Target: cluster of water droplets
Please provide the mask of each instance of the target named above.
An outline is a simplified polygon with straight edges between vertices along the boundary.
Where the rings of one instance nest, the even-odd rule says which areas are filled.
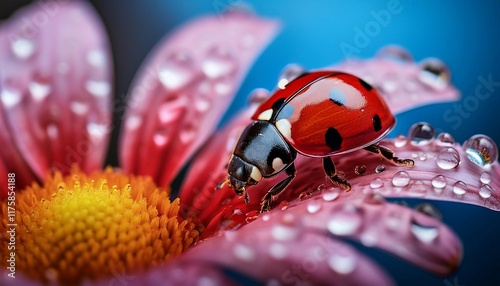
[[[430,151],[416,151],[411,153],[412,158],[416,161],[415,165],[417,169],[421,160],[423,165],[420,170],[429,168],[430,173],[434,165],[442,170],[429,181],[418,176],[412,177],[412,169],[395,171],[389,186],[385,185],[385,181],[375,175],[369,184],[370,188],[381,193],[385,192],[389,195],[406,190],[409,196],[426,196],[429,189],[434,189],[434,195],[440,196],[448,185],[455,198],[461,199],[474,194],[485,200],[492,197],[494,191],[490,184],[492,180],[491,170],[498,157],[498,149],[492,139],[484,135],[474,135],[460,147],[449,133],[442,133],[437,136],[434,128],[429,123],[421,122],[413,125],[408,132],[408,137],[400,135],[393,140],[394,150],[397,156],[399,148],[428,150]],[[478,186],[476,192],[475,182],[464,182],[466,178],[452,176],[462,169],[467,167],[463,165],[463,160],[468,160],[467,166],[473,166],[470,168],[480,168],[480,177],[478,177]],[[354,170],[355,175],[361,176],[374,174],[367,171],[366,165],[357,165]],[[375,168],[375,174],[385,170],[385,165],[380,165]],[[484,204],[497,208],[489,202],[485,201]],[[464,150],[466,155],[461,156],[460,149]],[[450,172],[448,177],[445,172]]]

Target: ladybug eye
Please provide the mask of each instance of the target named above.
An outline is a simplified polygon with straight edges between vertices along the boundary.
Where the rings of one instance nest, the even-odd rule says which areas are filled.
[[[376,57],[381,58],[385,58],[397,61],[405,62],[409,63],[413,62],[413,59],[411,55],[404,49],[398,46],[388,46],[381,48],[377,53]]]
[[[306,72],[306,70],[301,66],[297,64],[289,64],[282,70],[278,79],[278,88],[280,89],[284,89],[287,84],[300,76]]]
[[[438,59],[434,58],[429,58],[422,61],[420,65],[421,66],[421,70],[419,74],[419,80],[425,84],[432,87],[436,89],[443,89],[447,87],[450,81],[451,75],[449,70],[447,66],[443,62]]]

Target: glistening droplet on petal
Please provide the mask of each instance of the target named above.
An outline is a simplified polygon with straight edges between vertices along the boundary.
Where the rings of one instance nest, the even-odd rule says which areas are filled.
[[[33,41],[27,39],[21,38],[19,38],[11,42],[11,48],[14,55],[20,59],[24,60],[29,58],[34,54],[35,50],[35,45]]]
[[[342,255],[344,254],[333,253],[328,260],[328,265],[329,265],[331,269],[340,274],[346,275],[354,271],[356,267],[356,257],[352,254],[348,254]]]
[[[459,165],[460,161],[460,156],[458,152],[455,148],[451,147],[446,147],[442,149],[441,149],[437,157],[437,161],[436,162],[439,167],[444,170],[450,170],[455,168]]]
[[[165,88],[172,90],[177,90],[183,87],[191,81],[194,76],[195,72],[193,66],[192,60],[188,54],[184,52],[175,52],[168,57],[160,68],[158,74],[158,78]]]
[[[410,177],[408,173],[404,171],[400,171],[395,174],[394,175],[392,179],[392,184],[397,187],[405,187],[408,185],[410,181]]]
[[[482,167],[491,166],[498,158],[498,149],[494,141],[488,136],[479,134],[473,136],[463,144],[463,147],[468,156],[469,160]]]
[[[456,195],[461,196],[466,193],[467,187],[465,183],[461,181],[457,181],[453,186],[453,191]]]
[[[489,184],[491,181],[491,175],[486,171],[482,172],[482,173],[480,177],[480,181],[485,184]]]
[[[229,50],[225,47],[215,47],[210,49],[205,59],[202,64],[202,69],[204,73],[207,77],[212,79],[219,78],[225,76],[230,75],[235,72],[236,68],[237,61],[235,60],[235,56],[232,51]]]
[[[414,221],[411,224],[410,229],[411,233],[418,239],[422,242],[425,243],[430,243],[436,239],[438,237],[439,233],[439,229],[435,227],[431,226],[424,226]]]
[[[375,168],[375,172],[378,173],[383,173],[381,172],[385,171],[386,167],[383,165],[379,165]]]
[[[360,227],[362,223],[361,216],[355,206],[350,205],[346,205],[340,210],[332,213],[331,219],[327,222],[327,227],[330,232],[335,235],[350,235],[355,233]]]
[[[492,189],[490,185],[486,184],[485,184],[481,186],[479,190],[479,195],[483,198],[487,199],[487,198],[491,197],[492,193]]]
[[[410,128],[408,136],[413,144],[416,145],[426,145],[430,143],[435,137],[435,129],[429,124],[425,122],[420,122],[415,124]]]
[[[455,142],[455,141],[452,135],[448,133],[440,133],[437,138],[437,142],[439,145],[446,146],[452,146]]]
[[[382,179],[380,178],[374,178],[370,183],[370,187],[373,189],[381,188],[382,187],[384,183]]]
[[[395,147],[399,148],[404,147],[407,143],[408,142],[407,138],[403,135],[399,134],[394,140],[394,143]]]
[[[446,182],[446,178],[445,177],[441,175],[438,175],[433,178],[431,183],[434,188],[441,189],[445,188],[447,184]]]
[[[364,165],[357,165],[355,168],[355,173],[358,175],[364,174],[366,171],[366,166]]]

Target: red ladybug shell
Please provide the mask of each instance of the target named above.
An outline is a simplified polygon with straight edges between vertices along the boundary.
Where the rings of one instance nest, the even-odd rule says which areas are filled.
[[[353,151],[375,143],[385,136],[395,126],[395,119],[383,99],[375,89],[365,82],[357,77],[349,74],[331,71],[318,71],[305,74],[288,83],[284,89],[279,89],[257,109],[252,119],[257,120],[266,120],[274,124],[283,136],[298,152],[308,156],[319,157]]]

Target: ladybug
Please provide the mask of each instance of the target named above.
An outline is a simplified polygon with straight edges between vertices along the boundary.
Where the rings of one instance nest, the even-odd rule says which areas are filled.
[[[290,183],[296,175],[294,161],[298,153],[306,156],[322,158],[324,171],[333,183],[349,191],[351,187],[348,181],[339,177],[330,156],[364,149],[377,154],[398,165],[412,167],[415,161],[409,159],[398,159],[390,149],[375,144],[391,131],[395,124],[395,119],[385,102],[376,89],[358,77],[346,73],[331,71],[316,71],[303,74],[276,91],[273,95],[260,105],[252,117],[255,121],[245,128],[238,141],[227,166],[228,178],[217,187],[219,188],[226,183],[239,195],[244,195],[246,204],[250,201],[245,188],[256,184],[264,178],[270,178],[285,170],[288,177],[273,186],[261,200],[261,212],[269,211],[272,197],[279,195]]]

